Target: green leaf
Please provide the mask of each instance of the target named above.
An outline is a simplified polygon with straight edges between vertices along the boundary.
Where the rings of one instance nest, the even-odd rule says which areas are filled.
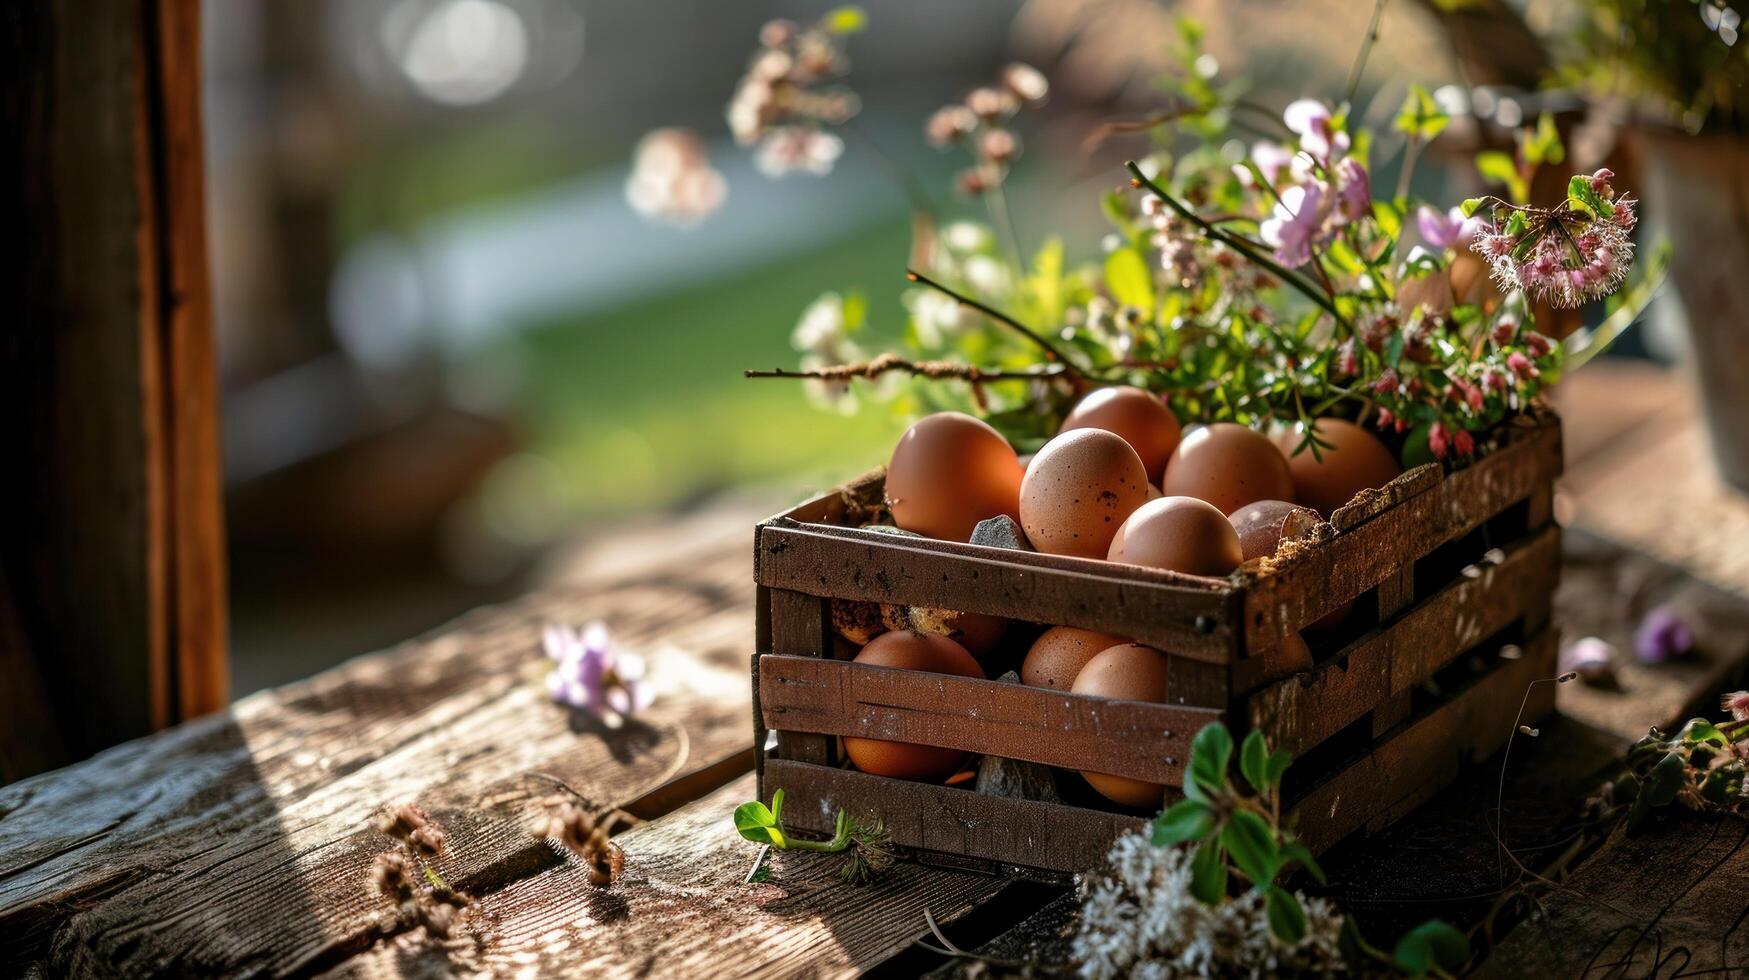
[[[1686,770],[1686,759],[1680,751],[1672,751],[1656,764],[1646,778],[1643,796],[1648,806],[1664,806],[1673,801],[1684,783]]]
[[[1113,299],[1119,303],[1139,307],[1150,317],[1154,314],[1155,294],[1153,281],[1146,259],[1135,249],[1127,247],[1117,249],[1108,256],[1105,265],[1105,275],[1106,285]]]
[[[1187,799],[1178,802],[1160,814],[1153,823],[1152,840],[1155,845],[1166,846],[1192,840],[1201,840],[1207,837],[1214,828],[1214,813],[1208,805],[1196,800]]]
[[[769,844],[781,850],[787,845],[784,836],[771,810],[762,803],[756,800],[741,805],[734,811],[734,822],[737,830],[743,838],[753,842]]]
[[[1325,874],[1315,860],[1311,852],[1301,842],[1290,840],[1282,843],[1278,852],[1283,864],[1296,861],[1320,884],[1326,884],[1326,878]]]
[[[1469,945],[1466,935],[1442,920],[1429,920],[1411,930],[1400,939],[1392,954],[1392,963],[1400,970],[1412,977],[1422,977],[1435,968],[1447,973],[1457,973],[1469,958]]]
[[[1424,86],[1416,84],[1411,86],[1394,124],[1394,128],[1415,138],[1425,141],[1435,138],[1449,124],[1450,118]]]
[[[1533,165],[1558,164],[1564,161],[1565,149],[1554,120],[1552,113],[1545,112],[1540,115],[1535,129],[1526,128],[1518,137],[1526,160]]]
[[[1291,764],[1292,760],[1291,754],[1285,750],[1278,750],[1270,755],[1267,764],[1265,777],[1269,787],[1274,788],[1279,784],[1285,772]]]
[[[1402,210],[1390,201],[1380,200],[1374,202],[1372,210],[1375,218],[1386,238],[1394,240],[1400,235],[1403,214]]]
[[[1215,793],[1227,786],[1227,770],[1233,747],[1231,736],[1220,722],[1212,722],[1201,729],[1193,739],[1189,763],[1185,770],[1184,789],[1187,796],[1193,799],[1206,799],[1205,794]]]
[[[1704,743],[1709,742],[1722,746],[1730,745],[1729,739],[1714,725],[1705,718],[1696,718],[1689,721],[1682,730],[1681,736],[1684,741],[1694,743]]]
[[[823,18],[821,23],[827,31],[837,34],[846,35],[860,32],[866,28],[868,23],[868,14],[858,5],[845,5],[829,11]]]
[[[1261,795],[1266,792],[1269,787],[1267,776],[1268,752],[1264,736],[1260,730],[1253,729],[1243,741],[1240,751],[1240,768],[1242,774],[1255,792]]]
[[[865,324],[867,311],[867,297],[861,292],[850,292],[844,296],[842,303],[842,315],[845,333],[849,334],[857,331]]]
[[[1607,218],[1614,214],[1614,205],[1600,196],[1593,188],[1589,177],[1584,175],[1574,175],[1569,179],[1568,192],[1569,209],[1584,211],[1598,217]]]
[[[1465,218],[1472,217],[1482,207],[1487,199],[1480,197],[1465,199],[1461,205],[1461,212]]]
[[[777,826],[781,826],[781,814],[784,797],[784,791],[781,787],[774,792],[769,811],[772,825]]]
[[[1229,818],[1221,834],[1221,840],[1241,872],[1255,887],[1264,888],[1272,882],[1281,864],[1273,833],[1266,819],[1251,810],[1235,810]]]
[[[1100,202],[1101,211],[1110,222],[1127,236],[1133,234],[1134,226],[1122,195],[1115,191],[1109,191],[1102,195]]]
[[[1505,224],[1504,234],[1515,237],[1524,234],[1528,229],[1528,221],[1522,211],[1513,211]]]
[[[1475,163],[1478,172],[1485,181],[1506,187],[1509,199],[1516,203],[1524,203],[1528,200],[1529,189],[1512,155],[1500,150],[1490,150],[1476,154]]]
[[[1191,893],[1206,905],[1215,905],[1226,897],[1228,870],[1224,851],[1217,840],[1210,839],[1204,842],[1198,849],[1192,859]]]
[[[1305,938],[1308,929],[1306,916],[1297,899],[1283,888],[1273,886],[1268,889],[1266,896],[1266,915],[1272,934],[1284,944],[1296,944]]]

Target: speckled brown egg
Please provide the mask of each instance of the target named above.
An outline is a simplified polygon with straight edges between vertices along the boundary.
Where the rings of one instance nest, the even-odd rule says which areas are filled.
[[[1149,497],[1146,470],[1134,449],[1123,438],[1102,429],[1086,428],[1063,432],[1040,449],[1027,468],[1020,490],[1020,522],[1031,544],[1042,553],[1104,559],[1116,529]]]
[[[1152,648],[1136,644],[1123,644],[1100,652],[1081,669],[1071,687],[1072,693],[1122,700],[1164,702],[1167,696],[1168,656]],[[1095,790],[1115,802],[1133,807],[1157,807],[1162,803],[1163,786],[1143,781],[1101,773],[1082,771],[1082,775]]]
[[[1127,520],[1114,538],[1108,554],[1109,560],[1205,576],[1226,576],[1242,562],[1243,556],[1237,532],[1224,514],[1211,504],[1192,497],[1170,496],[1146,502]]]
[[[1310,447],[1294,454],[1304,438],[1304,427],[1299,423],[1277,435],[1277,444],[1287,461],[1294,488],[1293,499],[1327,517],[1364,489],[1381,487],[1401,473],[1402,469],[1393,454],[1376,436],[1352,422],[1332,417],[1315,420],[1315,432],[1320,441],[1327,444],[1315,455]]]
[[[1056,626],[1046,631],[1035,640],[1024,659],[1020,671],[1021,680],[1025,685],[1068,691],[1084,666],[1101,651],[1126,643],[1126,639],[1101,632],[1071,626]]]
[[[875,637],[854,659],[855,663],[981,678],[985,676],[975,659],[958,643],[946,637],[925,635],[906,631],[894,631]],[[856,767],[865,772],[898,778],[930,781],[944,779],[955,771],[966,754],[962,750],[846,736],[843,740],[846,753]]]
[[[1261,499],[1294,499],[1293,481],[1285,458],[1265,436],[1237,423],[1216,423],[1188,431],[1167,463],[1161,489],[1166,496],[1189,496],[1208,501],[1225,515]]]
[[[1097,428],[1112,432],[1127,441],[1141,458],[1151,483],[1158,483],[1169,458],[1180,442],[1181,428],[1177,418],[1159,396],[1133,386],[1117,386],[1097,389],[1086,396],[1069,412],[1062,425],[1062,432],[1079,428]]]
[[[1292,502],[1277,500],[1263,500],[1245,506],[1229,515],[1229,520],[1239,537],[1243,560],[1248,561],[1259,558],[1273,556],[1278,546],[1288,519],[1297,513],[1300,519],[1315,524],[1322,519],[1316,511]]]
[[[1003,514],[1019,519],[1018,502],[1023,469],[1012,447],[996,430],[983,421],[961,413],[946,412],[929,415],[911,426],[896,445],[886,473],[885,494],[896,525],[906,530],[953,541],[967,541],[978,521]]]

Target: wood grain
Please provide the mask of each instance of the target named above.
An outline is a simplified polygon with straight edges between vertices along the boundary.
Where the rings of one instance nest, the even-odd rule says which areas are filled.
[[[759,661],[760,695],[764,727],[774,730],[812,732],[924,744],[1171,784],[1181,782],[1192,735],[1224,714],[1218,709],[1116,700],[974,678],[804,657],[766,656]]]
[[[901,863],[870,886],[839,881],[835,858],[800,852],[772,853],[769,881],[744,883],[758,848],[736,835],[729,817],[735,805],[753,797],[750,776],[659,821],[628,831],[617,839],[626,851],[625,875],[610,891],[593,888],[573,862],[562,863],[486,895],[479,904],[476,933],[436,945],[420,934],[401,935],[334,970],[331,977],[419,977],[482,973],[497,975],[623,977],[668,976],[759,976],[850,977],[878,965],[925,934],[924,908],[944,923],[1003,896],[1006,880]]]
[[[463,888],[490,891],[557,863],[557,855],[527,834],[528,815],[538,799],[561,792],[535,771],[563,781],[595,807],[622,806],[734,757],[746,759],[749,708],[746,675],[751,596],[742,546],[697,555],[685,570],[643,580],[547,593],[504,607],[477,611],[442,631],[283,689],[247,698],[231,710],[103,753],[88,763],[0,788],[0,974],[41,959],[51,974],[103,975],[291,973],[334,966],[379,940],[384,911],[361,877],[386,840],[367,827],[372,811],[385,803],[416,800],[445,823],[457,856],[448,870]],[[573,622],[594,615],[605,617],[619,642],[649,654],[659,701],[638,723],[604,731],[547,701],[539,633],[546,622]]]

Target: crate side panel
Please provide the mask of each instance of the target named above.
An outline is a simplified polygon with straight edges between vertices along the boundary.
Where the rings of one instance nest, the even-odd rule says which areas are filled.
[[[765,726],[775,730],[823,733],[937,746],[1169,784],[1180,783],[1190,740],[1201,727],[1223,717],[1217,709],[1103,699],[973,678],[802,657],[761,657],[759,697]]]
[[[785,791],[785,824],[829,834],[839,809],[847,809],[854,817],[879,819],[899,846],[1060,872],[1078,872],[1097,866],[1114,840],[1125,832],[1146,826],[1147,818],[1043,802],[1011,799],[929,784],[890,779],[853,771],[823,768],[773,759],[767,763],[767,783]]]
[[[1462,578],[1417,604],[1394,622],[1366,634],[1308,675],[1286,678],[1245,697],[1242,715],[1269,738],[1270,744],[1298,755],[1327,739],[1393,696],[1403,695],[1478,642],[1522,618],[1542,617],[1551,602],[1560,564],[1560,531],[1551,526],[1508,550],[1502,563],[1484,568],[1476,578]]]
[[[1490,674],[1463,692],[1379,742],[1370,751],[1307,792],[1292,808],[1297,820],[1297,835],[1315,853],[1321,853],[1356,830],[1380,830],[1452,782],[1462,767],[1489,756],[1508,740],[1523,703],[1522,723],[1532,723],[1553,709],[1553,683],[1531,684],[1552,678],[1555,665],[1557,632],[1550,629],[1529,641],[1518,660],[1502,660]]]
[[[808,659],[823,659],[831,648],[831,633],[827,602],[817,597],[788,590],[770,589],[770,652]],[[779,751],[785,758],[825,765],[835,762],[835,740],[827,735],[780,730],[778,735]],[[763,679],[755,675],[755,703],[762,698]]]
[[[1246,650],[1270,650],[1288,633],[1302,628],[1332,608],[1380,584],[1403,567],[1550,484],[1560,470],[1560,438],[1557,424],[1526,429],[1511,445],[1450,476],[1429,491],[1414,496],[1347,531],[1302,552],[1272,572],[1257,576],[1246,583],[1243,615]]]
[[[938,551],[929,548],[829,534],[803,527],[766,526],[761,533],[760,585],[821,596],[974,612],[1039,623],[1080,626],[1129,636],[1179,655],[1214,663],[1230,663],[1236,646],[1239,593],[1219,588],[1188,588]]]

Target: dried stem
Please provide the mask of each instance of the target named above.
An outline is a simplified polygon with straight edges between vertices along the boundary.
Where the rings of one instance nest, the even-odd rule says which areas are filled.
[[[934,379],[955,379],[974,384],[995,381],[1024,380],[1046,380],[1067,375],[1071,369],[1064,365],[1049,366],[1036,370],[1014,370],[988,369],[959,362],[937,360],[913,361],[889,353],[880,355],[869,361],[804,370],[746,370],[743,375],[748,378],[773,378],[812,379],[842,383],[855,378],[872,379],[893,371]]]
[[[1362,44],[1352,65],[1346,88],[1345,101],[1352,104],[1371,51],[1379,37],[1382,14],[1388,0],[1375,0],[1366,34]]]
[[[1085,373],[1057,347],[1040,334],[990,306],[965,296],[942,284],[914,270],[907,270],[906,275],[909,280],[934,289],[977,311],[1017,332],[1044,351],[1049,359],[1060,363],[1067,372],[1077,377],[1086,377]]]

